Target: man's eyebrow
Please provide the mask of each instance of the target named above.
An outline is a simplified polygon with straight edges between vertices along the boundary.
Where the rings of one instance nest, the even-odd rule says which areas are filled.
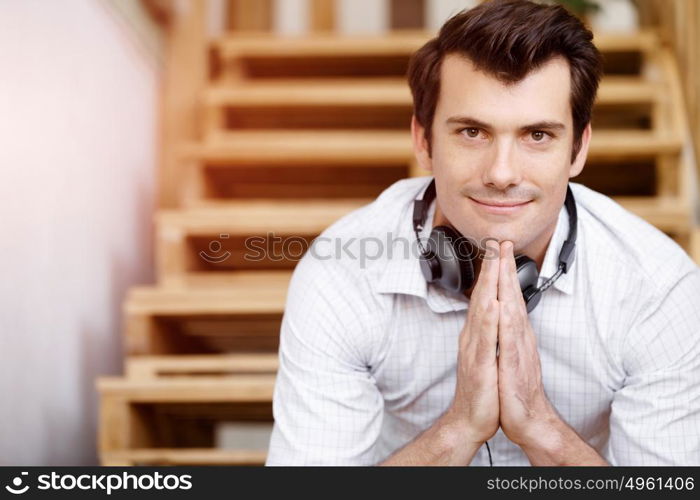
[[[472,126],[487,129],[492,129],[491,125],[471,117],[467,116],[459,115],[454,116],[450,117],[446,120],[446,124],[459,124]]]
[[[540,130],[552,130],[563,131],[567,128],[563,123],[556,121],[548,121],[543,121],[537,122],[524,126],[520,128],[525,131]]]
[[[446,124],[458,124],[486,129],[490,131],[493,127],[491,125],[474,118],[467,116],[458,115],[450,117],[446,120]],[[563,123],[556,121],[545,120],[522,126],[520,130],[524,131],[543,130],[555,130],[562,131],[566,129],[566,127]]]

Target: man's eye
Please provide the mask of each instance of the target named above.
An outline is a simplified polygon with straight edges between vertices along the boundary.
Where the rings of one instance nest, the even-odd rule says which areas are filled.
[[[546,133],[542,131],[533,131],[531,134],[532,138],[537,142],[541,142],[542,140],[546,138]]]
[[[465,131],[468,137],[474,138],[478,137],[479,133],[479,129],[477,128],[466,128],[462,130]]]

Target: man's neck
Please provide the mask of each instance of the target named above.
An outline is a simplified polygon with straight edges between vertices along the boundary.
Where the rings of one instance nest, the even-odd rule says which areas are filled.
[[[524,254],[533,259],[537,266],[538,271],[541,271],[545,255],[552,238],[557,224],[558,216],[548,228],[542,234],[542,235],[525,248],[518,249],[517,254]],[[432,226],[447,225],[454,227],[444,215],[440,208],[437,198],[435,201],[435,209]],[[480,257],[474,259],[474,274],[478,277],[480,271],[482,258]],[[470,298],[474,285],[465,292],[466,296]]]

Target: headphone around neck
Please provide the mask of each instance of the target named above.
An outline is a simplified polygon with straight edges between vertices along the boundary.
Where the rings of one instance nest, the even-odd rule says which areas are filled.
[[[478,247],[474,242],[451,227],[443,225],[433,228],[427,242],[427,248],[422,245],[419,234],[424,226],[429,206],[436,197],[435,179],[431,178],[430,182],[414,201],[413,225],[421,255],[420,264],[423,275],[429,283],[435,282],[450,291],[462,294],[471,287],[475,279],[474,260],[478,255]],[[521,289],[528,313],[535,309],[541,298],[543,292],[553,284],[561,275],[569,270],[573,261],[577,230],[577,218],[576,205],[570,186],[567,186],[565,204],[569,217],[569,233],[558,256],[559,264],[557,272],[540,287],[537,286],[539,275],[536,264],[531,258],[522,254],[515,256],[516,269]]]

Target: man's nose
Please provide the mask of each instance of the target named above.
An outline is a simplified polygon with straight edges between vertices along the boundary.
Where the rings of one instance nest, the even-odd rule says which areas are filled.
[[[516,149],[510,140],[505,139],[494,144],[492,155],[483,173],[483,184],[503,191],[512,186],[520,184],[522,179],[522,170],[517,158]]]

